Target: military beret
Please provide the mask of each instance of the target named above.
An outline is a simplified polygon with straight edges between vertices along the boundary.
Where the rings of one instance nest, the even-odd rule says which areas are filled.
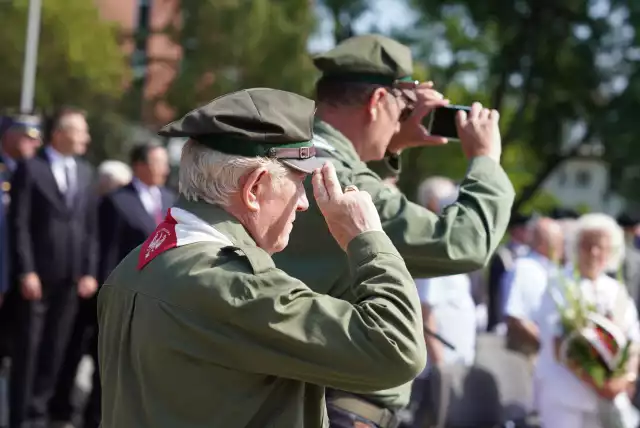
[[[413,65],[411,52],[408,47],[390,38],[379,35],[363,35],[349,38],[339,44],[331,50],[325,53],[317,55],[313,59],[315,66],[322,72],[325,79],[333,79],[357,83],[368,83],[386,85],[391,85],[399,81],[405,81],[412,82]]]
[[[315,157],[315,148],[311,140],[313,136],[312,127],[315,110],[315,101],[293,93],[269,88],[253,88],[230,93],[217,98],[206,105],[190,112],[180,119],[165,126],[159,131],[159,135],[167,137],[187,137],[211,149],[228,154],[249,157],[268,157],[276,159],[290,167],[309,174],[316,168],[321,167],[324,162]]]
[[[10,130],[20,132],[29,137],[35,139],[41,139],[41,119],[37,116],[22,114],[20,115],[6,116],[0,119],[0,136]]]

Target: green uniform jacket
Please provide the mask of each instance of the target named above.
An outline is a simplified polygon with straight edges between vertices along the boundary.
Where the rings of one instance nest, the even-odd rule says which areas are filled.
[[[502,238],[507,227],[514,198],[513,187],[501,166],[490,158],[480,157],[471,161],[465,180],[461,183],[458,202],[449,207],[439,216],[410,201],[400,192],[384,183],[359,157],[349,140],[337,130],[321,120],[315,120],[314,132],[317,146],[334,148],[331,157],[342,185],[354,184],[360,189],[370,193],[380,215],[384,229],[404,259],[409,270],[415,278],[437,277],[469,272],[482,268],[486,264]],[[350,300],[352,295],[352,285],[347,258],[332,238],[314,199],[310,198],[310,210],[298,216],[287,248],[273,258],[279,268],[302,281],[314,291]],[[409,403],[410,384],[388,391],[382,391],[367,398],[389,408],[401,408]],[[306,183],[308,195],[312,190],[309,179]]]
[[[206,241],[185,245],[161,253],[141,270],[136,270],[140,247],[128,255],[112,273],[101,289],[98,300],[100,373],[102,381],[102,428],[315,428],[328,426],[323,386],[359,391],[372,391],[402,384],[417,375],[426,365],[426,350],[420,337],[422,323],[419,300],[411,277],[396,249],[384,232],[366,232],[349,243],[348,260],[355,282],[352,303],[317,293],[275,267],[270,256],[258,247],[242,226],[222,209],[203,203],[191,203],[181,200],[177,205],[212,225],[234,243],[234,248]]]

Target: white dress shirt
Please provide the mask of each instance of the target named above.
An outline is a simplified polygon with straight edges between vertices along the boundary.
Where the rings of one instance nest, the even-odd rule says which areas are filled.
[[[151,217],[155,218],[158,212],[164,214],[162,211],[162,197],[160,189],[156,186],[148,186],[135,177],[132,179],[132,183],[138,194],[140,199],[145,209]]]
[[[65,156],[50,146],[44,148],[51,165],[53,175],[60,191],[65,195],[70,185],[73,189],[77,189],[77,165],[73,156]],[[76,182],[67,183],[67,174],[66,170],[68,167],[71,173],[70,178]]]
[[[526,320],[532,320],[534,315],[538,310],[541,301],[545,293],[549,279],[555,275],[556,267],[547,258],[536,252],[531,251],[527,256],[519,258],[515,261],[513,270],[504,284],[504,294],[506,297],[505,314],[514,318]]]
[[[452,350],[444,345],[443,359],[445,364],[460,364],[468,366],[473,364],[475,358],[476,324],[475,304],[471,294],[471,282],[469,276],[464,274],[450,276],[415,280],[421,302],[429,305],[435,318],[437,328],[436,332],[453,345],[456,349]]]

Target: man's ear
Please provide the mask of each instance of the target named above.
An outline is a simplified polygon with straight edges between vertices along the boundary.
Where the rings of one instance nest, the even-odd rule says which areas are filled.
[[[367,104],[367,109],[371,122],[376,121],[379,114],[380,104],[384,99],[387,95],[386,89],[382,88],[377,88],[372,93]]]
[[[250,212],[257,212],[260,208],[260,195],[264,193],[266,187],[270,185],[268,181],[268,170],[264,167],[259,167],[252,171],[245,179],[242,188],[242,200]]]

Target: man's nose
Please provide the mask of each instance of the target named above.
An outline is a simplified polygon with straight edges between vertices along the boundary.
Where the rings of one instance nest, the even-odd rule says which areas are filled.
[[[309,202],[307,197],[306,192],[303,191],[298,199],[297,204],[296,210],[299,211],[304,211],[308,210],[309,206]]]

